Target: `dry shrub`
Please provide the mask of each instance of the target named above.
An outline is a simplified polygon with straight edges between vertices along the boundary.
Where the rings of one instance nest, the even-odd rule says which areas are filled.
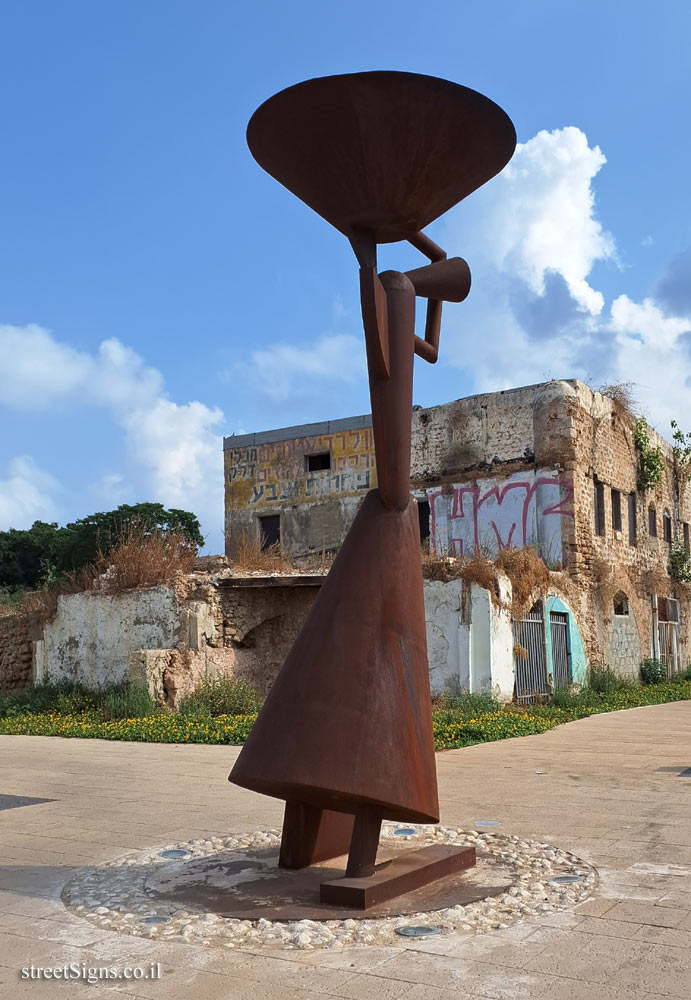
[[[463,563],[457,575],[466,582],[476,584],[490,593],[491,600],[495,605],[500,606],[501,602],[499,590],[497,563],[490,560],[485,554],[480,552],[475,554]]]
[[[69,576],[68,581],[73,590],[99,589],[104,592],[114,593],[139,587],[153,586],[171,582],[177,575],[190,573],[193,569],[197,553],[197,546],[179,533],[147,532],[135,525],[106,556],[100,553],[95,563]]]
[[[511,615],[517,620],[523,617],[539,596],[544,596],[549,592],[551,580],[550,571],[533,547],[519,549],[503,549],[493,560],[483,551],[475,552],[472,557],[464,559],[433,555],[428,552],[422,552],[423,578],[447,582],[459,578],[468,583],[474,583],[488,591],[494,605],[508,611],[501,599],[498,580],[499,574],[505,575],[511,582],[512,590]]]
[[[44,588],[38,591],[23,594],[20,608],[20,612],[24,618],[41,625],[45,624],[53,619],[57,611],[58,600],[60,595],[65,592],[61,587],[54,586]]]
[[[516,658],[523,660],[527,660],[528,656],[528,652],[526,648],[519,643],[514,643],[513,649],[513,653]]]
[[[249,572],[277,573],[290,571],[294,568],[284,554],[280,543],[262,549],[260,537],[248,531],[240,531],[233,540],[235,554],[231,561],[234,569]]]
[[[596,390],[601,394],[610,398],[622,409],[633,418],[635,410],[638,404],[634,394],[635,383],[628,381],[602,385]]]
[[[422,568],[423,578],[430,581],[447,582],[460,578],[460,574],[463,564],[459,559],[453,557],[437,555],[429,550],[429,546],[426,544],[422,552]]]
[[[550,571],[533,547],[527,547],[520,549],[504,549],[497,556],[496,565],[510,580],[512,588],[511,614],[515,620],[520,620],[532,606],[537,596],[545,596],[549,590],[551,581]]]
[[[332,566],[337,554],[336,550],[330,550],[322,549],[320,553],[315,552],[295,559],[295,566],[307,574],[312,573],[320,575],[327,574]]]

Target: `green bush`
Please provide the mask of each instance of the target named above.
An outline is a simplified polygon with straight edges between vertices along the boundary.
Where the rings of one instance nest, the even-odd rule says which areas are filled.
[[[667,675],[666,666],[659,660],[652,658],[647,658],[642,661],[640,671],[641,683],[644,685],[650,685],[661,684],[667,680]]]
[[[602,666],[592,665],[588,668],[586,682],[586,688],[593,692],[606,694],[610,694],[615,692],[629,688],[633,685],[633,679],[619,675],[607,665]]]
[[[108,686],[101,689],[91,690],[77,683],[64,680],[59,682],[48,682],[34,685],[22,692],[11,694],[0,700],[0,717],[6,717],[52,713],[62,715],[76,715],[88,711],[103,720],[132,718],[152,715],[156,710],[147,689],[128,682]]]
[[[97,708],[104,720],[113,720],[146,717],[155,714],[156,708],[147,688],[127,681],[118,685],[114,685],[97,692],[95,698]]]
[[[479,692],[471,692],[465,689],[457,687],[448,691],[444,694],[434,699],[434,708],[437,713],[451,713],[456,717],[467,719],[473,718],[481,714],[500,711],[502,706],[491,694]]]
[[[559,687],[554,689],[550,704],[557,708],[570,708],[578,704],[581,696],[570,688],[566,687]]]
[[[226,677],[215,679],[206,678],[197,690],[181,700],[178,711],[183,715],[209,717],[257,714],[264,700],[259,693],[249,682]]]

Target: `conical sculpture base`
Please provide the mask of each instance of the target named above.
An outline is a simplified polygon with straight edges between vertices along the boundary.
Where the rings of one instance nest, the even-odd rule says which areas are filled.
[[[378,807],[384,819],[437,823],[439,816],[427,656],[417,508],[413,499],[403,511],[386,509],[375,489],[367,495],[302,629],[291,650],[228,779],[241,786],[292,802],[353,814],[366,805]]]

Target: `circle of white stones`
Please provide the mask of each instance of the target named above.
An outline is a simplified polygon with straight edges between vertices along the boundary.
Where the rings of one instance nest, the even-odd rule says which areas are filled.
[[[572,907],[590,896],[597,881],[597,871],[577,856],[553,846],[499,833],[480,833],[455,827],[411,825],[401,837],[401,824],[383,823],[382,838],[415,841],[415,847],[438,843],[476,846],[478,873],[512,885],[506,892],[468,904],[400,916],[315,921],[311,920],[283,921],[234,919],[153,900],[144,886],[152,866],[176,866],[229,852],[242,854],[260,848],[279,848],[280,829],[166,845],[125,855],[98,868],[90,869],[69,881],[63,889],[63,903],[77,915],[103,928],[157,940],[179,940],[204,946],[231,948],[271,946],[280,948],[333,949],[374,944],[405,947],[406,938],[396,934],[396,929],[416,925],[432,925],[442,933],[479,933],[505,928],[522,919]],[[184,858],[172,861],[161,857],[161,851],[185,851]],[[578,881],[559,884],[553,881],[561,875],[581,875]]]

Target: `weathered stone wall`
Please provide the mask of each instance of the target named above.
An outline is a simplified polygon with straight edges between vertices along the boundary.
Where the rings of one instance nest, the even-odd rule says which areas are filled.
[[[508,463],[531,463],[534,458],[534,408],[535,386],[469,397],[431,408],[416,410],[412,414],[411,481],[414,487],[422,487],[445,480],[461,471]]]
[[[0,614],[0,695],[23,690],[32,682],[32,644],[28,628],[24,617],[15,613]]]
[[[370,415],[255,434],[226,437],[224,442],[225,516],[226,551],[229,556],[235,555],[239,535],[246,532],[255,537],[259,531],[259,517],[268,514],[279,514],[281,519],[281,545],[294,557],[336,548],[349,528],[363,496],[377,485],[373,435]],[[309,470],[310,459],[318,455],[328,455],[328,468]]]
[[[687,489],[679,499],[671,446],[650,429],[651,444],[661,446],[666,461],[662,483],[655,491],[637,492],[637,457],[634,442],[635,419],[618,403],[576,382],[572,396],[566,400],[560,422],[569,426],[574,455],[565,466],[573,474],[575,514],[571,561],[575,580],[588,599],[585,603],[583,629],[591,662],[607,662],[625,672],[636,674],[635,660],[657,653],[653,605],[655,595],[680,600],[682,653],[684,665],[690,657],[688,620],[691,609],[687,587],[673,582],[668,573],[670,546],[663,533],[663,514],[670,512],[673,537],[683,538],[683,523],[691,521],[691,497]],[[604,498],[604,534],[597,534],[595,512],[595,482],[602,483]],[[614,595],[623,592],[629,604],[628,622],[614,615]],[[621,530],[615,529],[613,521],[613,490],[619,491],[621,504]],[[634,545],[629,541],[629,495],[634,497],[636,532]],[[657,537],[650,535],[648,509],[652,506],[656,511]]]
[[[321,579],[291,584],[290,579],[278,580],[258,586],[253,585],[251,579],[238,586],[236,581],[224,581],[219,588],[220,604],[223,611],[223,646],[232,656],[232,672],[234,676],[246,678],[266,694],[276,676],[315,600],[321,584]]]

